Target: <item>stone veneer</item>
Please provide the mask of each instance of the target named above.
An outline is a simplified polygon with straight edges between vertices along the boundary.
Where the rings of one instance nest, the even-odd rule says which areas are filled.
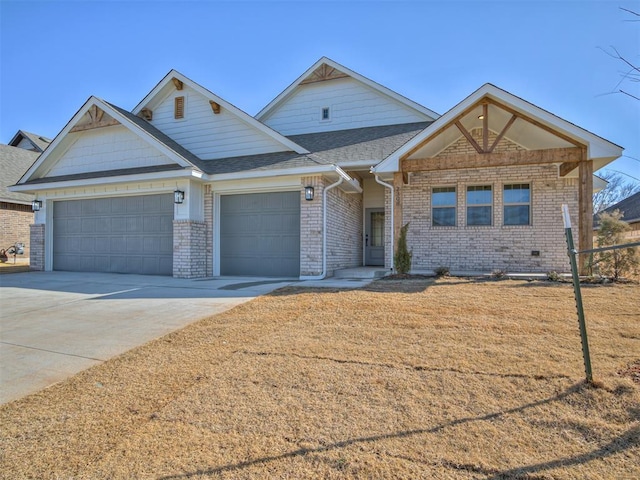
[[[45,224],[30,224],[30,269],[36,271],[44,271],[45,267]]]
[[[201,278],[207,276],[206,238],[207,225],[203,222],[187,220],[174,220],[173,225],[173,276],[177,278]]]

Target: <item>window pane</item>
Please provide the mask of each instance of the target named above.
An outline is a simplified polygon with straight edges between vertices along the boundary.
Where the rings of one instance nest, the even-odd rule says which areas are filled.
[[[492,224],[492,206],[483,206],[481,207],[467,207],[467,225],[483,225],[483,226]]]
[[[445,187],[441,188],[433,188],[432,203],[433,207],[446,206],[456,206],[456,196],[455,187]]]
[[[504,203],[529,203],[530,199],[530,187],[526,184],[520,185],[504,185]]]
[[[519,205],[517,206],[504,206],[504,225],[530,225],[529,212],[529,205]]]
[[[492,203],[492,195],[491,186],[482,186],[478,187],[467,187],[467,205],[486,205]]]
[[[433,226],[455,226],[455,215],[456,209],[453,207],[448,207],[444,208],[433,208]]]
[[[384,246],[384,212],[375,212],[371,214],[371,233],[372,231],[371,246],[374,247]]]

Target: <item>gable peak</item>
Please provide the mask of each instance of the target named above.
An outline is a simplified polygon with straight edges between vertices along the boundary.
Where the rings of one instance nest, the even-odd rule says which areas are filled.
[[[312,72],[303,79],[300,83],[301,85],[306,84],[319,82],[341,78],[347,78],[351,76],[343,72],[335,67],[323,62]]]

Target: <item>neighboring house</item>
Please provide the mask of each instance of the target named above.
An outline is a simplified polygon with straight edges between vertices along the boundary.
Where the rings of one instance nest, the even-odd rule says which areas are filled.
[[[17,258],[28,259],[30,239],[30,226],[34,220],[31,203],[34,195],[9,190],[8,187],[15,184],[36,160],[39,153],[12,146],[0,144],[0,249],[6,250],[11,246],[17,243],[25,244],[24,256]]]
[[[393,268],[393,252],[400,226],[410,221],[408,240],[416,273],[447,265],[452,271],[491,271],[495,269],[530,272],[568,269],[560,204],[569,204],[581,250],[591,246],[593,172],[621,156],[622,148],[490,84],[484,85],[442,116],[330,60],[322,57],[253,118],[175,70],[170,72],[131,112],[91,96],[13,189],[36,194],[43,205],[32,228],[32,269],[125,272],[193,277],[247,275],[321,278],[343,268],[365,265]]]
[[[21,148],[39,153],[43,152],[51,142],[51,139],[21,130],[19,130],[8,144],[10,146]]]
[[[610,214],[617,209],[622,214],[621,219],[630,225],[631,229],[626,233],[625,238],[632,241],[640,241],[640,191],[607,208],[602,211]],[[598,215],[594,215],[594,231],[599,227]]]

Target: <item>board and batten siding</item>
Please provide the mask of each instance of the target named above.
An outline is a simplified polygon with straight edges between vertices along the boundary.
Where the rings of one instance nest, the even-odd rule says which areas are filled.
[[[172,164],[174,162],[144,141],[122,126],[110,126],[86,131],[78,134],[77,138],[70,147],[46,175],[50,177],[83,173]]]
[[[185,85],[182,90],[175,91],[162,101],[153,111],[153,118],[150,123],[185,148],[203,160],[285,151],[289,149],[271,137],[239,119],[236,115],[222,107],[219,114],[214,114],[208,99],[193,89]],[[185,97],[184,110],[184,119],[174,119],[174,99],[181,96]]]
[[[262,122],[284,135],[289,135],[341,130],[365,127],[420,122],[430,119],[423,114],[393,99],[374,90],[351,78],[343,78],[302,85],[298,89]],[[330,108],[330,119],[321,120],[322,109],[326,107]]]

